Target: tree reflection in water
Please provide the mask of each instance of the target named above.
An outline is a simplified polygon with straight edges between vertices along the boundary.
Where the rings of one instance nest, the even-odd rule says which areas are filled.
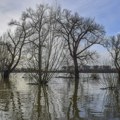
[[[79,117],[80,113],[79,115],[80,109],[79,111],[80,107],[79,109],[77,104],[78,102],[78,89],[79,83],[79,79],[77,80],[75,80],[74,93],[73,94],[68,108],[67,117],[68,120],[75,120],[80,119],[80,115]],[[72,111],[73,112],[70,111],[71,109]],[[72,118],[71,116],[72,113]],[[76,79],[77,79],[77,78],[76,77]],[[71,117],[71,118],[70,119],[70,117]]]
[[[120,90],[115,89],[113,90],[107,90],[103,100],[103,113],[106,119],[113,119],[114,120],[115,118],[118,119],[120,118]]]
[[[101,90],[99,84],[95,85],[97,84],[91,80],[87,80],[87,82],[82,82],[82,79],[74,81],[74,78],[73,80],[64,78],[58,79],[60,78],[55,78],[47,85],[49,86],[41,85],[27,85],[23,79],[18,79],[14,81],[5,82],[1,81],[0,82],[0,120],[101,120],[99,119],[111,120],[120,119],[120,90],[118,89],[108,90],[110,89]],[[24,81],[24,83],[20,82]]]
[[[25,109],[30,108],[31,105],[30,104],[32,100],[28,98],[31,98],[29,93],[31,92],[27,91],[24,91],[27,93],[25,93],[22,91],[17,90],[15,83],[11,82],[11,80],[9,81],[5,81],[1,80],[0,83],[0,120],[22,120],[29,119],[28,116],[29,112],[30,111]]]
[[[120,118],[120,90],[118,89],[114,89],[112,90],[108,89],[104,90],[100,90],[100,86],[97,84],[95,84],[95,87],[92,81],[90,81],[90,80],[85,83],[82,83],[81,85],[81,81],[80,79],[78,83],[77,81],[74,85],[74,88],[73,93],[71,97],[71,98],[67,111],[67,120],[99,120],[101,119],[110,120],[108,119],[112,120],[116,119],[119,120]],[[88,87],[85,87],[86,86]]]
[[[0,117],[2,120],[8,120],[6,119],[10,120],[14,120],[18,119],[19,120],[23,120],[23,112],[21,106],[22,108],[21,101],[20,97],[19,92],[15,95],[14,91],[11,86],[11,82],[9,81],[6,82],[0,81],[0,114],[1,112]]]
[[[36,120],[51,120],[51,116],[49,110],[50,110],[49,105],[48,95],[47,86],[37,86],[37,90],[36,93],[37,91],[35,98],[33,109],[33,114],[32,112],[31,120],[33,119]]]
[[[61,100],[64,100],[64,98],[68,101],[69,96],[68,95],[66,99],[65,97],[67,93],[65,94],[57,94],[58,90],[56,93],[55,89],[52,89],[48,86],[33,86],[28,86],[30,87],[30,91],[21,91],[17,90],[16,86],[10,82],[8,83],[1,81],[0,88],[0,110],[1,114],[0,118],[4,120],[8,119],[11,120],[26,120],[24,119],[31,120],[55,120],[62,119],[64,120],[65,116],[64,111],[63,113],[64,106],[64,102]],[[78,93],[78,83],[76,83],[74,88],[74,92],[72,97],[71,100],[69,108],[70,109],[73,111],[73,119],[75,118],[79,118],[79,111],[77,103],[78,99],[77,95]],[[70,118],[71,114],[71,113],[68,109],[68,119]],[[66,91],[67,86],[64,90],[62,91]]]
[[[54,95],[54,91],[51,90],[49,86],[41,85],[40,87],[40,85],[36,87],[33,86],[33,90],[35,94],[36,92],[36,94],[34,102],[32,116],[31,115],[31,120],[56,120],[60,117],[62,117],[61,114],[62,108],[61,110],[61,106],[60,108],[61,104],[59,100],[59,95],[58,97],[55,93]]]

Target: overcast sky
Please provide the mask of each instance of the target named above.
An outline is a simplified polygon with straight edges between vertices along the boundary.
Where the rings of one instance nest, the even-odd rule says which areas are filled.
[[[22,11],[26,10],[25,9],[30,7],[35,8],[36,4],[44,3],[55,4],[56,2],[62,6],[62,8],[66,8],[72,10],[70,11],[78,12],[81,16],[95,18],[95,21],[100,24],[102,24],[105,28],[107,35],[113,35],[119,33],[120,29],[120,24],[119,26],[120,18],[120,12],[119,14],[120,8],[120,0],[0,0],[0,34],[1,34],[7,30],[8,22],[12,19],[19,19],[21,15]]]
[[[12,19],[19,19],[21,15],[22,11],[23,11],[30,7],[35,8],[36,4],[45,3],[47,3],[52,4],[52,5],[57,3],[57,4],[61,5],[62,8],[68,9],[74,12],[78,12],[80,16],[95,18],[95,21],[100,24],[102,24],[105,28],[107,36],[108,35],[115,35],[120,32],[120,24],[119,26],[120,18],[120,0],[0,0],[0,35],[2,35],[2,33],[6,32],[8,28],[8,22]],[[102,53],[104,49],[101,48]]]

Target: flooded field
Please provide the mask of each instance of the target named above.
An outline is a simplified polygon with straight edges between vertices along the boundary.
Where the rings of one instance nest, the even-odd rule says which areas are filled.
[[[19,73],[12,77],[9,83],[4,83],[2,80],[0,83],[0,120],[120,120],[120,91],[115,89],[106,89],[111,83],[112,85],[116,84],[116,79],[114,80],[115,76],[114,78],[110,77],[106,77],[106,75],[100,76],[100,78],[95,80],[91,78],[89,74],[83,74],[79,76],[81,76],[78,84],[74,82],[74,79],[68,78],[58,78],[56,77],[50,80],[47,86],[28,85],[29,79],[27,78],[23,78],[24,74]],[[60,75],[59,74],[56,76],[64,76],[64,74]],[[109,81],[112,80],[112,82]]]

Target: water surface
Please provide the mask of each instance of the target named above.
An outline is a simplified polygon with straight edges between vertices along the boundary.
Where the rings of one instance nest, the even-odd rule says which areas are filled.
[[[44,86],[30,85],[26,84],[29,82],[28,78],[23,78],[24,74],[18,73],[20,74],[16,74],[10,78],[10,82],[6,83],[2,81],[0,81],[0,120],[120,120],[120,95],[119,90],[112,90],[100,89],[112,83],[107,82],[102,79],[106,79],[111,80],[108,78],[102,77],[101,76],[99,80],[94,80],[90,78],[88,74],[81,75],[79,82],[80,83],[75,83],[74,79],[68,78],[54,78],[49,81],[48,86]],[[60,76],[62,75],[58,75],[56,76]]]

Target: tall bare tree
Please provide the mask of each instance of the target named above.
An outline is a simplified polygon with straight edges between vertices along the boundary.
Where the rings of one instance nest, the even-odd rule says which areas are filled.
[[[58,69],[59,66],[62,61],[62,57],[61,59],[64,43],[64,42],[58,40],[59,38],[60,37],[56,35],[56,30],[55,32],[56,24],[57,24],[55,18],[53,17],[57,15],[56,14],[55,10],[51,7],[47,5],[40,5],[34,10],[30,8],[25,13],[24,11],[23,15],[26,19],[30,25],[32,30],[34,31],[34,33],[30,38],[30,46],[28,54],[29,54],[29,64],[27,64],[33,68],[38,69],[38,72],[36,76],[38,76],[37,79],[39,79],[39,82],[45,82],[49,80],[53,74],[47,73],[49,71],[52,70]],[[46,73],[41,72],[43,71],[46,72]]]
[[[13,21],[13,20],[8,24],[12,25],[17,26],[14,32],[12,33],[13,32],[8,32],[4,35],[1,37],[1,41],[3,42],[4,49],[3,54],[4,52],[4,69],[3,67],[4,71],[4,76],[5,80],[7,78],[9,78],[10,73],[16,68],[20,60],[22,53],[23,47],[25,43],[27,37],[28,38],[30,36],[29,27],[27,26],[25,21],[24,20],[21,22]],[[7,55],[5,55],[6,53],[7,51]]]
[[[38,65],[39,67],[38,66],[39,71],[38,69],[39,78],[39,82],[41,82],[42,72],[41,73],[42,69],[42,48],[44,44],[45,39],[46,41],[46,37],[47,35],[49,30],[47,29],[46,28],[47,20],[48,22],[47,15],[48,9],[49,9],[47,5],[46,6],[42,5],[38,5],[36,10],[34,10],[31,8],[27,9],[27,11],[23,13],[23,15],[27,20],[29,23],[31,27],[34,32],[34,33],[31,39],[30,40],[33,45],[34,43],[34,47],[37,47],[38,49],[37,53],[38,57]]]
[[[67,10],[63,10],[63,12],[57,17],[57,21],[59,24],[57,28],[57,30],[65,41],[66,42],[66,46],[69,51],[69,53],[72,59],[74,65],[74,69],[75,77],[78,78],[79,78],[78,60],[81,61],[90,60],[95,53],[89,50],[89,48],[93,46],[95,44],[99,44],[101,41],[105,32],[103,26],[100,25],[94,22],[95,21],[89,18],[86,18],[80,17],[77,13],[73,14],[71,14],[71,12]]]
[[[117,70],[119,77],[119,84],[120,82],[120,34],[115,35],[117,36],[113,36],[108,39],[107,40],[104,45],[107,49],[110,54],[110,55],[115,66]]]

